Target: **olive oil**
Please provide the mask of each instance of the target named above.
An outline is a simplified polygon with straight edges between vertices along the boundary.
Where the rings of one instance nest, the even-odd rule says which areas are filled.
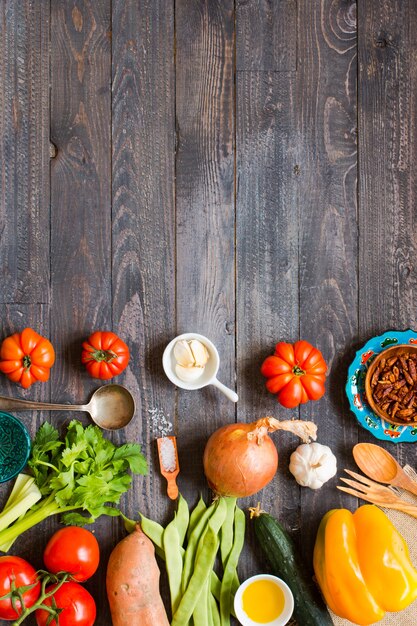
[[[245,589],[242,595],[242,605],[243,609],[249,618],[253,621],[260,624],[265,624],[274,621],[282,614],[285,604],[285,599],[283,591],[273,580],[261,579],[253,582]]]

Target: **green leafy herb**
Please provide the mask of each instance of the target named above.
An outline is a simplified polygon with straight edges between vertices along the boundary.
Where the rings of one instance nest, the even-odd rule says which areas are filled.
[[[85,427],[77,420],[70,421],[64,441],[60,439],[58,431],[48,422],[43,423],[35,437],[29,462],[36,484],[44,498],[34,506],[23,516],[10,526],[0,531],[0,546],[9,544],[23,532],[47,517],[62,512],[64,524],[81,525],[93,522],[102,514],[113,516],[121,514],[116,506],[119,502],[120,496],[131,487],[132,477],[127,472],[138,474],[147,474],[147,463],[143,455],[139,444],[128,443],[118,447],[104,437],[102,431],[96,426]]]

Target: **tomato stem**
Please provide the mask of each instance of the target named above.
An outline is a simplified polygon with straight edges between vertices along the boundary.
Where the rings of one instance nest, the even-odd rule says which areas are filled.
[[[117,356],[115,353],[109,350],[97,350],[91,354],[92,357],[95,361],[108,363],[114,360]]]
[[[293,374],[297,376],[302,376],[306,374],[306,372],[307,371],[303,370],[298,364],[294,366],[292,370]]]
[[[49,606],[44,604],[44,601],[55,594],[60,587],[66,582],[73,579],[68,572],[61,572],[56,575],[50,574],[47,572],[41,572],[42,576],[41,591],[38,600],[30,607],[26,607],[24,603],[23,596],[21,605],[24,609],[17,620],[13,622],[12,626],[20,626],[23,622],[30,614],[39,609],[42,609],[50,613],[54,617],[58,619],[59,613],[61,613],[63,609],[58,608],[55,606]],[[55,586],[48,592],[46,592],[46,586],[52,582]]]
[[[27,370],[29,370],[31,366],[31,359],[30,355],[25,355],[22,360],[24,369]]]

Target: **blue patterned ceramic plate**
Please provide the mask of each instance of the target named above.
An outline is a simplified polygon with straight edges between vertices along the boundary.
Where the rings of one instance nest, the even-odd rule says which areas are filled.
[[[0,482],[4,482],[13,478],[25,467],[30,453],[31,445],[30,437],[26,428],[22,422],[10,414],[0,411]]]
[[[377,354],[394,345],[409,344],[417,345],[417,332],[410,330],[405,331],[390,331],[370,339],[356,355],[348,370],[348,377],[346,391],[349,401],[350,407],[360,424],[378,439],[397,443],[408,442],[417,442],[417,426],[394,425],[382,419],[371,410],[366,400],[364,384],[367,368]]]

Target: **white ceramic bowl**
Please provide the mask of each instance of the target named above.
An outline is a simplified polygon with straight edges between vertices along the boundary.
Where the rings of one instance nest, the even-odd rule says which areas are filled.
[[[184,333],[174,338],[167,346],[164,351],[162,360],[165,373],[171,382],[178,387],[188,390],[197,390],[211,384],[215,386],[227,396],[232,401],[237,402],[238,398],[236,393],[221,383],[216,377],[220,364],[220,360],[218,352],[214,344],[206,337],[197,333]],[[173,353],[173,349],[178,340],[190,340],[195,338],[205,345],[209,353],[209,359],[202,374],[197,380],[186,382],[182,380],[177,376],[175,371],[176,361]]]
[[[234,606],[235,614],[242,626],[270,626],[285,626],[291,618],[294,608],[294,600],[292,592],[286,583],[281,579],[275,576],[266,574],[260,574],[251,577],[244,581],[237,590],[234,601]],[[284,595],[284,608],[280,616],[274,620],[266,623],[256,622],[249,618],[242,606],[242,597],[243,593],[248,586],[256,580],[271,580],[281,589]]]

